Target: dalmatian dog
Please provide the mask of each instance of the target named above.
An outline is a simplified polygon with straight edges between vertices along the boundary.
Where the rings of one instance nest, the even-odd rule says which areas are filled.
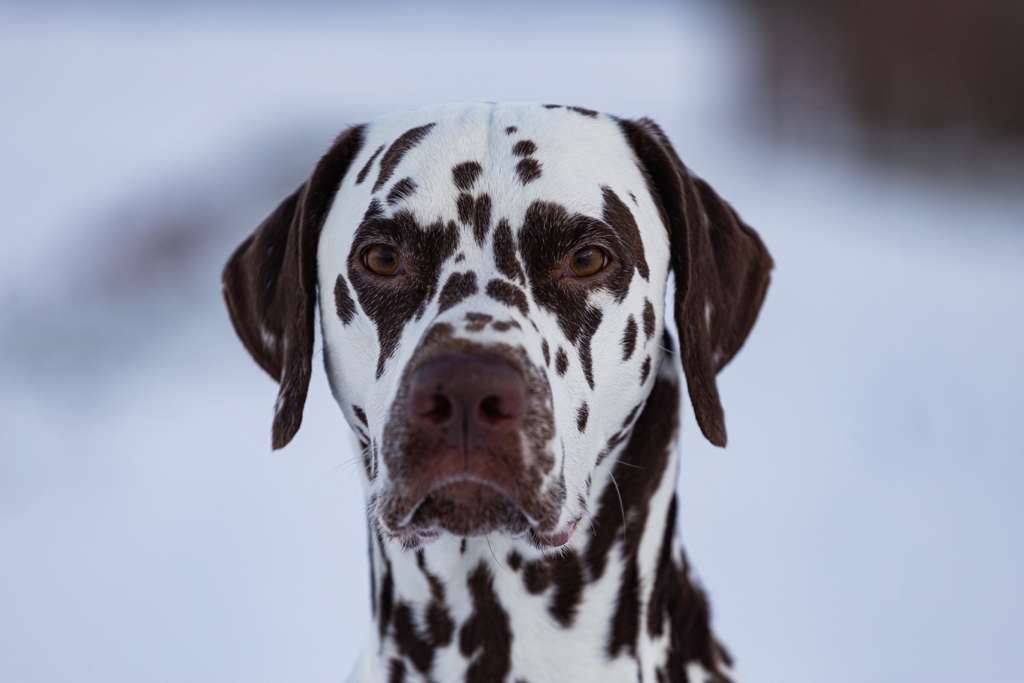
[[[311,370],[317,301],[321,321],[325,367],[334,395],[354,433],[367,497],[374,625],[351,681],[509,683],[636,681],[664,683],[731,680],[731,657],[711,632],[708,601],[694,580],[676,535],[676,449],[682,371],[699,428],[714,445],[725,446],[726,433],[715,375],[739,350],[757,318],[773,263],[760,239],[708,185],[688,172],[658,125],[561,105],[485,104],[438,106],[393,114],[343,131],[310,175],[236,250],[223,272],[224,295],[237,333],[258,364],[280,383],[272,429],[272,447],[285,447],[299,428]],[[668,275],[674,272],[678,354],[665,330],[665,296]]]

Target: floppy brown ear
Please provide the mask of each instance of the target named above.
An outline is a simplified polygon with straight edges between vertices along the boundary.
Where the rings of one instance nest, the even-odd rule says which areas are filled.
[[[280,384],[272,430],[272,447],[277,450],[287,444],[299,429],[310,377],[317,287],[317,247],[322,226],[345,172],[363,144],[363,126],[357,126],[344,131],[317,165],[311,177],[279,205],[233,253],[222,273],[223,292],[235,331],[258,364]]]
[[[743,222],[729,204],[720,198],[707,183],[691,175],[660,128],[647,118],[634,121],[620,119],[620,126],[636,153],[656,201],[660,201],[662,216],[670,235],[671,265],[676,278],[675,314],[681,346],[681,359],[697,421],[705,437],[715,445],[725,446],[727,440],[724,417],[715,377],[739,350],[756,320],[768,287],[773,261],[757,233]]]

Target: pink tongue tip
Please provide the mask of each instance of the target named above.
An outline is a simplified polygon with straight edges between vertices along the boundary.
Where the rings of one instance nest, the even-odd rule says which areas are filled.
[[[576,523],[573,523],[560,532],[541,534],[536,534],[539,540],[545,544],[554,547],[558,547],[564,545],[569,542],[576,528]]]

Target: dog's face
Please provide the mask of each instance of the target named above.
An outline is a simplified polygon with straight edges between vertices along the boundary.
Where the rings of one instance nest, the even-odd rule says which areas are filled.
[[[275,424],[275,446],[284,445],[298,427],[309,372],[313,294],[318,287],[325,362],[334,395],[361,442],[371,519],[388,536],[410,547],[446,532],[461,536],[500,532],[544,546],[563,546],[586,514],[595,475],[627,434],[651,388],[662,355],[665,287],[670,268],[677,274],[676,317],[682,322],[683,362],[698,419],[711,441],[724,445],[724,427],[713,376],[741,345],[764,295],[770,261],[756,237],[706,185],[691,178],[655,126],[610,118],[585,109],[533,105],[478,105],[431,108],[392,115],[344,133],[308,181],[239,248],[225,272],[225,290],[236,329],[260,364],[282,382]],[[723,249],[744,259],[737,279],[716,261]]]
[[[371,512],[390,536],[410,540],[444,531],[470,536],[497,530],[562,544],[585,513],[592,471],[649,390],[661,351],[662,304],[669,263],[668,234],[634,157],[615,120],[563,108],[478,106],[429,110],[394,115],[368,126],[364,145],[342,182],[319,239],[318,270],[325,363],[337,400],[363,441]]]

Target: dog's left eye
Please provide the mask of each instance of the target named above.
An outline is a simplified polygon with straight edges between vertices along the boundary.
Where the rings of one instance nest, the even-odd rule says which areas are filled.
[[[601,271],[607,263],[607,258],[605,252],[597,246],[588,246],[580,249],[574,253],[570,261],[566,274],[575,277],[586,277],[591,276]]]
[[[369,270],[377,275],[386,276],[390,276],[400,274],[403,272],[401,261],[397,251],[391,247],[381,244],[371,246],[365,253],[363,257],[364,263]]]

